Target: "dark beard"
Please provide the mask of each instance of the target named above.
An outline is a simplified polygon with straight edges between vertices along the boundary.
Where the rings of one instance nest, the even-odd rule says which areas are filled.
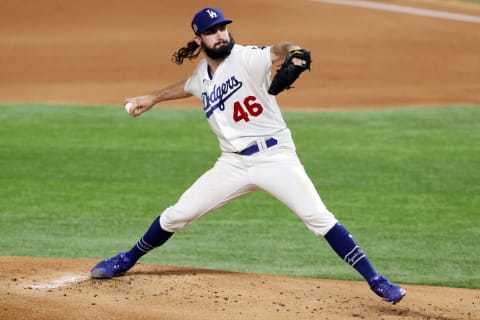
[[[222,60],[228,57],[230,54],[235,44],[235,43],[234,39],[233,39],[230,34],[230,40],[227,46],[222,47],[218,49],[210,49],[206,47],[202,41],[201,45],[203,50],[204,50],[206,55],[213,60]]]

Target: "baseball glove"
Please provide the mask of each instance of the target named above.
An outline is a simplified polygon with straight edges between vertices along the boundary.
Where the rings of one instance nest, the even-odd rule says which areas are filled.
[[[292,85],[302,72],[306,70],[310,70],[311,58],[310,51],[303,49],[297,49],[289,52],[285,58],[283,64],[278,68],[276,73],[269,88],[268,93],[272,95],[276,95],[283,91],[283,90],[292,88],[291,84]],[[301,65],[297,65],[292,62],[293,58],[297,58],[305,62]]]

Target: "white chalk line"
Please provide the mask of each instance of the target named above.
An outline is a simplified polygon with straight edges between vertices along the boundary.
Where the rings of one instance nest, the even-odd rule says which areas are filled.
[[[320,2],[327,3],[350,6],[393,12],[407,14],[423,16],[465,22],[476,23],[480,23],[480,17],[471,15],[464,14],[460,14],[436,10],[424,9],[414,7],[391,4],[382,3],[370,1],[356,0],[309,0],[315,2]]]
[[[28,285],[27,288],[38,289],[56,289],[67,286],[71,284],[72,284],[84,281],[89,279],[89,277],[85,275],[69,275],[71,276],[66,276],[43,283],[37,284]]]

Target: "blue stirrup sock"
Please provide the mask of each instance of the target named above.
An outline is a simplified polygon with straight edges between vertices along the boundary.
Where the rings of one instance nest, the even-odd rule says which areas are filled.
[[[162,245],[173,235],[173,233],[166,231],[161,228],[160,221],[160,217],[157,217],[153,222],[150,227],[141,239],[137,243],[137,244],[130,249],[130,251],[126,252],[126,256],[135,262],[141,257],[153,249]]]
[[[367,281],[376,275],[376,271],[373,267],[363,251],[345,227],[338,223],[324,236],[324,237],[337,254],[346,262],[359,272]]]

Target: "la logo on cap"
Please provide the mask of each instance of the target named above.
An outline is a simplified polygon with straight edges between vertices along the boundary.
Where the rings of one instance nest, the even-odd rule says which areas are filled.
[[[207,30],[217,25],[224,24],[228,24],[232,22],[232,20],[228,20],[224,18],[223,12],[217,8],[207,7],[209,8],[204,8],[195,14],[191,24],[194,33],[198,36]]]
[[[217,18],[217,13],[214,11],[208,9],[207,11],[206,9],[206,11],[212,20],[213,19]]]

